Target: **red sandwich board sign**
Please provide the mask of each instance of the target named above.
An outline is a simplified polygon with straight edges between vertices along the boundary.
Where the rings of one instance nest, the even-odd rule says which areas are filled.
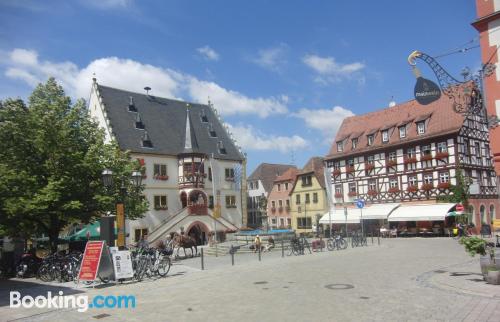
[[[456,211],[459,212],[464,211],[464,206],[461,204],[457,204],[456,207]]]
[[[95,281],[99,268],[100,261],[104,246],[104,241],[88,241],[85,250],[80,268],[78,279],[80,280]]]

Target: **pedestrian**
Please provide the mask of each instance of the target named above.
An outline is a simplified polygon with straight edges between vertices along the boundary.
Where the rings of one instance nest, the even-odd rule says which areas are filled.
[[[254,240],[255,248],[254,252],[256,252],[261,249],[261,240],[259,235],[256,235],[255,239]]]
[[[147,248],[149,248],[149,242],[147,240],[148,235],[146,234],[144,234],[141,238],[139,242],[137,243],[137,247],[142,249]]]
[[[275,247],[275,242],[272,236],[269,236],[268,241],[267,239],[267,244],[265,248],[265,251],[269,251],[268,252]]]

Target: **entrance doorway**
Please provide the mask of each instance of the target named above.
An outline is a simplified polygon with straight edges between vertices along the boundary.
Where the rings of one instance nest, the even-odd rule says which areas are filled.
[[[188,230],[187,234],[195,240],[197,245],[205,245],[207,242],[207,236],[206,232],[200,224],[195,224]]]

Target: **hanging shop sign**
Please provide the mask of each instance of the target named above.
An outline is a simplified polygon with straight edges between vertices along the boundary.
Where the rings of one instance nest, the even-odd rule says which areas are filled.
[[[441,91],[438,85],[431,81],[422,77],[418,77],[415,85],[414,92],[414,96],[417,102],[422,105],[427,105],[437,100],[441,97]]]

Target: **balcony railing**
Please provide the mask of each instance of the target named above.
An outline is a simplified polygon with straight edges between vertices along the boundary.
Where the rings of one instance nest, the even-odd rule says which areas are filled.
[[[187,174],[183,176],[179,176],[178,180],[178,184],[181,186],[189,186],[200,187],[200,188],[204,187],[204,174],[190,175],[192,174]]]

